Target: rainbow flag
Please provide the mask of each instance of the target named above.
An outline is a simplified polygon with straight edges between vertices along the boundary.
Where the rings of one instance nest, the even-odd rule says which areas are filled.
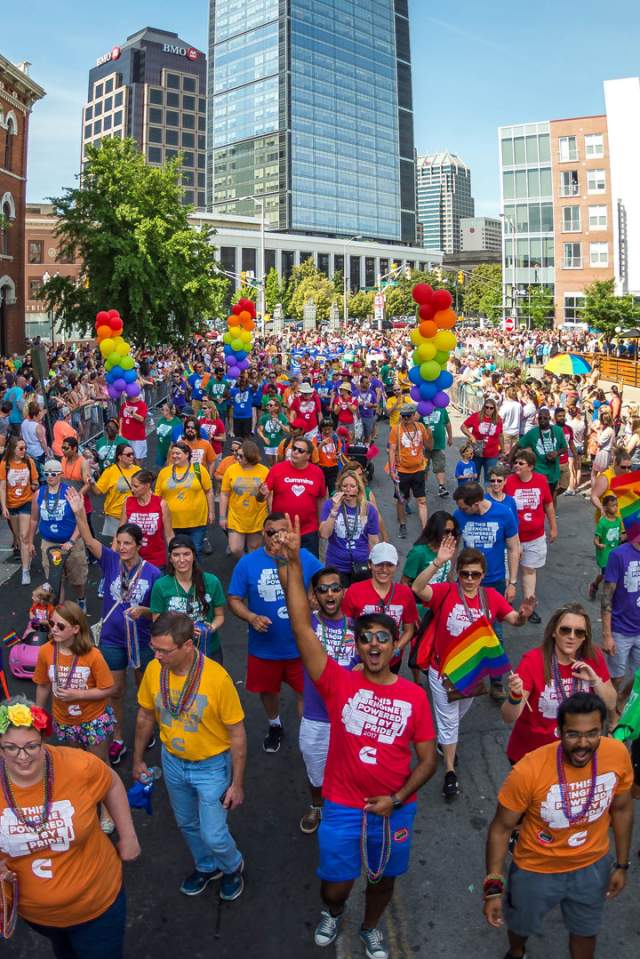
[[[610,482],[610,491],[617,496],[620,515],[623,521],[628,541],[632,542],[640,537],[640,470],[614,477]]]
[[[10,648],[20,642],[20,638],[15,631],[10,631],[1,638],[1,643],[8,648]]]
[[[502,645],[486,618],[482,616],[458,636],[456,641],[444,658],[440,672],[459,692],[464,693],[487,676],[498,678],[510,669],[510,664]]]

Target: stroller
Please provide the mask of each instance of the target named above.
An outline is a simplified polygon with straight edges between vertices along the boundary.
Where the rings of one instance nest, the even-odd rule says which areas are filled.
[[[51,582],[43,584],[35,589],[32,597],[33,601],[29,611],[29,620],[21,638],[14,633],[3,640],[5,646],[10,647],[9,656],[9,668],[15,678],[32,680],[37,663],[40,647],[49,642],[49,620],[54,608],[59,601],[62,578],[67,555],[57,547],[48,548]]]
[[[352,442],[345,442],[345,446],[343,456],[343,463],[346,461],[356,461],[363,469],[368,483],[371,483],[374,475],[374,458],[378,455],[379,450],[374,443],[369,444],[356,440]]]

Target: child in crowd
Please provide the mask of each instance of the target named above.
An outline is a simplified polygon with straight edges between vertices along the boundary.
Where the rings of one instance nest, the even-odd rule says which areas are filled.
[[[620,544],[624,536],[622,520],[618,512],[618,502],[616,496],[608,493],[602,500],[604,512],[596,526],[594,540],[596,551],[596,561],[599,573],[589,587],[589,599],[593,601],[596,596],[598,588],[602,580],[609,556],[612,550]]]
[[[455,468],[455,477],[458,485],[464,485],[470,482],[475,482],[479,479],[473,457],[474,456],[473,443],[467,442],[461,448],[459,452],[460,458]]]
[[[37,632],[44,633],[49,633],[49,621],[54,610],[53,599],[53,587],[46,582],[35,588],[32,593],[32,602],[28,614],[28,623],[23,636],[23,640],[27,640],[32,634]]]

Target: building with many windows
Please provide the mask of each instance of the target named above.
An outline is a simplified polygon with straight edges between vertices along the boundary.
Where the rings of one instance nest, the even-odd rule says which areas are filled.
[[[158,166],[182,153],[181,171],[185,202],[204,209],[206,197],[206,56],[173,32],[147,27],[128,37],[122,46],[116,46],[99,57],[95,66],[90,70],[87,100],[83,110],[82,159],[86,158],[86,145],[99,143],[103,137],[134,138],[149,164]]]
[[[460,220],[461,242],[461,252],[489,252],[502,251],[502,224],[500,219],[485,217],[465,217]]]
[[[416,157],[416,202],[419,244],[427,249],[438,250],[451,254],[461,252],[461,220],[475,215],[475,205],[471,192],[471,173],[469,167],[457,156],[448,152],[444,152]]]
[[[263,215],[267,226],[277,230],[321,236],[364,237],[391,243],[415,244],[415,193],[411,65],[407,0],[210,0],[208,103],[208,209],[238,215]]]
[[[48,203],[27,203],[25,210],[25,254],[24,273],[25,333],[28,338],[39,336],[44,340],[51,340],[55,331],[58,340],[62,335],[61,331],[55,327],[55,317],[46,311],[46,304],[38,298],[38,293],[48,278],[59,275],[75,280],[79,278],[82,267],[81,258],[66,256],[59,251],[60,240],[55,235],[59,221],[54,213],[53,205]]]
[[[610,182],[609,191],[613,204],[612,217],[613,243],[612,260],[617,292],[628,293],[640,298],[640,179],[638,175],[638,160],[640,156],[640,76],[622,79],[605,81],[604,88],[608,131]]]
[[[14,64],[0,54],[0,356],[6,356],[23,350],[25,309],[24,286],[25,264],[25,216],[29,122],[31,111],[35,103],[45,96],[45,92],[29,75],[29,63]]]

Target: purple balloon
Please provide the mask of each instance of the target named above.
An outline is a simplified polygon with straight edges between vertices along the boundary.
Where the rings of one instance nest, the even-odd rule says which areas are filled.
[[[126,393],[129,398],[134,398],[138,396],[141,392],[140,385],[136,382],[126,383]]]
[[[450,402],[450,398],[449,394],[443,391],[439,391],[435,396],[433,400],[435,407],[442,409],[446,408]]]
[[[420,416],[425,416],[430,414],[433,409],[433,404],[429,401],[425,401],[423,400],[418,403],[417,409]]]
[[[109,396],[113,400],[117,400],[120,396],[120,391],[116,390],[113,384],[109,384],[108,389]]]
[[[241,371],[238,366],[229,367],[228,374],[232,379],[238,379],[240,375]]]
[[[414,402],[419,403],[421,399],[420,390],[418,386],[413,386],[410,391],[410,397]]]
[[[238,368],[242,371],[246,370],[250,365],[249,360],[245,358],[238,363]]]
[[[113,384],[114,389],[117,393],[119,395],[126,390],[127,384],[124,379],[117,379]]]

